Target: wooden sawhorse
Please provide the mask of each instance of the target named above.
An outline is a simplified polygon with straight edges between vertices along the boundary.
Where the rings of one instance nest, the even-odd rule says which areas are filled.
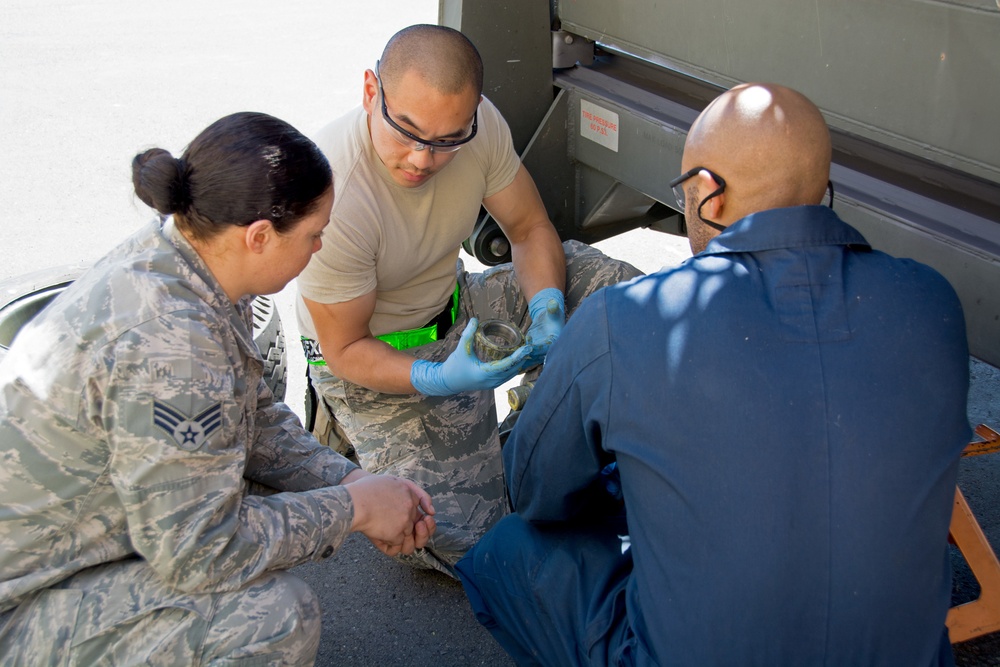
[[[956,488],[954,507],[949,532],[949,540],[958,547],[980,585],[981,595],[975,600],[950,608],[946,621],[951,642],[957,643],[1000,630],[1000,563],[985,536],[960,489]],[[1000,451],[1000,434],[991,428],[980,424],[974,431],[981,439],[970,443],[962,453],[963,457]]]

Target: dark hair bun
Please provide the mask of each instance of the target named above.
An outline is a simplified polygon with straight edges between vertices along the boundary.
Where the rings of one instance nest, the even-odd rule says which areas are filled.
[[[190,205],[190,195],[183,161],[175,158],[166,150],[159,148],[153,148],[135,156],[132,163],[132,179],[136,195],[146,204],[164,215],[185,212]]]
[[[178,228],[193,238],[209,239],[230,225],[244,226],[263,219],[269,220],[278,233],[286,233],[314,210],[320,198],[332,188],[332,174],[328,161],[316,145],[286,122],[260,112],[238,112],[217,120],[200,133],[188,146],[179,160],[160,148],[149,149],[133,159],[133,183],[136,194],[143,202],[165,215],[173,215]]]

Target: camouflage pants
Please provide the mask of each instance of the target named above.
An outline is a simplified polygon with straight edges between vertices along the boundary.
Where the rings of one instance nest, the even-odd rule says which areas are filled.
[[[266,574],[240,590],[224,593],[186,594],[166,586],[144,560],[136,559],[111,563],[86,569],[50,588],[34,593],[18,607],[0,616],[0,665],[55,665],[238,666],[312,665],[319,647],[321,615],[317,598],[305,583],[293,575],[281,571]]]
[[[391,474],[413,480],[431,494],[436,510],[437,530],[427,548],[401,559],[413,565],[436,569],[455,577],[453,565],[509,511],[500,448],[494,391],[469,392],[445,397],[383,394],[334,377],[324,365],[309,365],[310,380],[319,398],[317,411],[327,410],[325,434],[315,430],[320,441],[342,449],[343,437],[353,445],[362,468],[370,472]],[[460,260],[456,269],[460,290],[460,313],[444,339],[405,351],[425,360],[443,361],[455,348],[469,318],[509,320],[525,332],[530,324],[526,300],[521,292],[511,264],[503,264],[475,274],[466,273]],[[568,317],[586,296],[601,288],[642,274],[628,263],[613,260],[589,245],[567,240],[564,244],[567,266],[565,299]]]

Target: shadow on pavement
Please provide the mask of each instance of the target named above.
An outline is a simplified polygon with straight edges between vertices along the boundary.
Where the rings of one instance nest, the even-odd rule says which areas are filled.
[[[320,598],[323,612],[323,632],[316,667],[411,665],[417,667],[468,667],[480,665],[510,667],[515,664],[474,617],[460,583],[436,572],[413,569],[386,557],[361,535],[352,533],[337,554],[326,561],[301,565],[291,571],[308,583]]]

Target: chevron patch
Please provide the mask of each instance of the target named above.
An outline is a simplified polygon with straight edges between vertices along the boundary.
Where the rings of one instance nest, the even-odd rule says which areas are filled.
[[[207,409],[195,417],[190,417],[171,405],[154,399],[153,406],[153,421],[154,425],[173,438],[179,447],[188,451],[197,450],[221,425],[221,402]]]

